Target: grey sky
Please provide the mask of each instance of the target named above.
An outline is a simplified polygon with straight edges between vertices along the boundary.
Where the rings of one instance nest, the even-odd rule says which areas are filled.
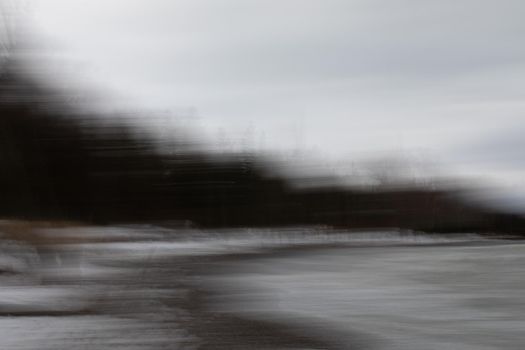
[[[252,145],[264,149],[285,151],[300,147],[339,160],[382,152],[423,154],[448,164],[459,174],[478,174],[506,185],[522,186],[525,164],[518,151],[525,147],[519,131],[525,131],[525,20],[525,2],[517,0],[126,0],[40,0],[33,11],[34,24],[41,36],[61,48],[61,53],[66,59],[83,63],[84,71],[77,74],[94,84],[125,95],[138,107],[176,110],[194,107],[198,112],[198,123],[213,142],[220,135],[241,139],[247,134],[253,138]],[[512,141],[505,140],[512,133]]]

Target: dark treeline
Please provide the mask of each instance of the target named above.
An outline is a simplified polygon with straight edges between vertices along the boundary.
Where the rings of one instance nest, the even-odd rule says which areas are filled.
[[[0,76],[0,217],[21,219],[72,220],[96,223],[167,221],[188,220],[199,226],[214,227],[303,225],[327,225],[336,227],[359,228],[397,227],[430,231],[464,231],[521,233],[525,231],[525,222],[521,217],[490,210],[459,199],[453,191],[412,188],[381,190],[376,189],[360,190],[342,187],[294,189],[284,176],[266,176],[267,167],[256,156],[244,154],[214,155],[195,150],[162,149],[152,137],[123,122],[101,121],[100,116],[90,116],[60,101],[61,97],[11,68]]]

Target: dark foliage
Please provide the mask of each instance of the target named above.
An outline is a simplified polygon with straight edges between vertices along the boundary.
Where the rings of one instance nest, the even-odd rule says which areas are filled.
[[[346,188],[323,188],[304,190],[291,190],[285,178],[265,176],[259,161],[254,155],[235,154],[219,157],[196,151],[172,152],[161,152],[153,139],[122,123],[100,123],[100,118],[76,113],[52,93],[12,70],[3,74],[0,79],[0,216],[27,219],[62,219],[101,223],[189,220],[201,226],[219,227],[238,226],[325,225],[354,228],[375,227],[396,227],[435,231],[524,232],[525,222],[521,217],[495,212],[460,201],[452,192],[415,189],[380,191],[359,191]]]

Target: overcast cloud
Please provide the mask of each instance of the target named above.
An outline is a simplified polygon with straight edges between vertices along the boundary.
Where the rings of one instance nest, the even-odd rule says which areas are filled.
[[[136,106],[158,109],[196,108],[200,125],[211,139],[220,134],[239,138],[249,130],[259,148],[284,151],[300,147],[338,159],[377,152],[389,152],[426,154],[452,166],[458,174],[480,173],[488,178],[515,186],[522,185],[525,165],[520,153],[525,144],[520,132],[525,129],[525,20],[525,2],[518,0],[244,0],[41,0],[33,12],[35,28],[50,43],[59,44],[65,57],[85,63],[91,81],[129,96]]]

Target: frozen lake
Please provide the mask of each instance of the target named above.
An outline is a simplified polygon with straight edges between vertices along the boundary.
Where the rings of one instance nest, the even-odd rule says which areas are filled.
[[[30,247],[7,242],[2,244],[0,287],[0,349],[7,349],[257,349],[522,349],[525,342],[525,244],[520,241],[488,240],[476,235],[441,236],[394,232],[352,233],[303,228],[288,230],[240,230],[225,232],[205,232],[193,230],[176,232],[146,226],[138,227],[62,229],[50,234],[116,237],[113,241],[67,245],[43,259]]]
[[[395,246],[353,246],[292,253],[246,261],[242,264],[229,263],[222,266],[222,273],[212,279],[211,285],[217,292],[212,305],[218,312],[235,312],[248,318],[292,324],[297,329],[325,340],[336,348],[349,349],[456,349],[475,350],[522,349],[525,345],[525,244],[518,242],[510,244],[473,242],[456,245]]]

